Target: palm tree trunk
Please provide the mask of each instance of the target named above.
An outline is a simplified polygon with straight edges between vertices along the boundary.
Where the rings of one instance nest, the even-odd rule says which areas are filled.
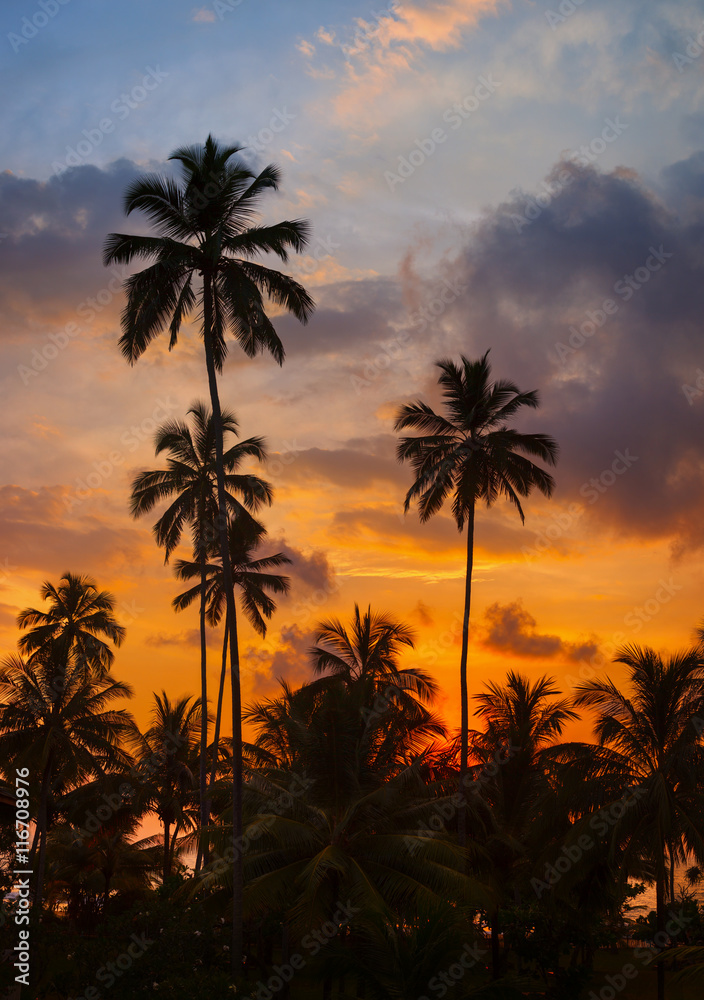
[[[219,747],[219,743],[225,682],[227,673],[228,628],[228,622],[226,617],[223,639],[221,671],[220,677],[215,725],[212,761],[209,785],[209,790],[214,785],[217,765]],[[208,806],[210,809],[210,799],[208,799]]]
[[[164,884],[170,875],[170,863],[169,836],[170,824],[165,818],[164,823],[163,861],[163,869],[162,878]]]
[[[48,798],[53,756],[54,752],[50,751],[45,765],[40,792],[40,802],[38,822],[39,838],[36,890],[34,905],[38,914],[41,915],[41,910],[43,898],[43,894],[48,826]]]
[[[242,813],[241,809],[242,797],[242,749],[240,687],[239,683],[240,667],[236,617],[233,587],[230,591],[233,597],[233,606],[231,612],[230,644],[232,709],[233,749],[233,789],[233,808],[236,801],[238,805],[238,814],[233,813],[233,911],[232,950],[234,955],[236,947],[240,957],[236,966],[233,957],[232,970],[233,976],[238,974],[242,967],[242,919],[243,865]],[[236,875],[239,881],[235,882]]]
[[[656,871],[656,927],[658,940],[662,940],[662,936],[665,932],[666,915],[665,910],[665,870],[664,855],[665,845],[661,839]],[[665,1000],[665,966],[661,960],[657,965],[657,1000]]]
[[[215,435],[219,541],[227,606],[227,616],[230,633],[230,663],[232,690],[233,744],[233,917],[231,955],[231,969],[233,977],[240,974],[242,967],[242,919],[243,863],[239,848],[242,842],[242,754],[241,697],[236,628],[236,617],[232,570],[229,557],[223,449],[223,425],[219,399],[212,333],[213,295],[211,274],[203,273],[203,286],[204,319],[203,324],[204,344]]]
[[[491,943],[492,965],[492,979],[497,980],[500,976],[500,961],[501,963],[500,949],[498,915],[498,908],[492,912],[490,919],[491,921]]]
[[[201,542],[200,549],[201,589],[200,598],[200,633],[201,655],[201,729],[199,783],[200,817],[200,834],[195,869],[195,874],[200,870],[203,848],[203,831],[208,824],[206,796],[208,711],[207,713],[207,661],[205,612],[206,608],[206,575],[205,548]]]
[[[474,505],[472,504],[467,516],[467,556],[461,658],[460,672],[461,728],[460,783],[459,789],[460,799],[458,810],[458,841],[461,848],[466,847],[467,833],[466,796],[467,792],[466,779],[468,768],[468,696],[467,673],[468,641],[473,563],[474,525]]]

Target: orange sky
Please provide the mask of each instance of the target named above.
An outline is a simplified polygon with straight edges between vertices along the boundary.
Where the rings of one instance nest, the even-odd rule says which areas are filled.
[[[209,128],[222,140],[246,141],[252,164],[280,163],[283,189],[261,201],[265,221],[303,217],[314,225],[309,252],[288,267],[313,293],[318,307],[308,328],[271,311],[288,353],[283,369],[268,358],[246,361],[233,345],[221,382],[222,403],[236,411],[243,436],[264,435],[272,458],[262,472],[275,486],[275,503],[265,514],[272,552],[283,546],[293,559],[291,596],[282,601],[264,643],[242,626],[244,702],[276,693],[276,676],[304,680],[313,624],[322,616],[350,617],[354,603],[394,613],[417,628],[417,648],[407,659],[432,671],[442,685],[441,713],[455,726],[465,546],[446,512],[424,526],[401,509],[412,474],[395,461],[394,415],[399,405],[419,396],[439,405],[433,362],[490,352],[494,373],[541,393],[541,409],[521,419],[520,429],[550,433],[561,446],[555,497],[528,499],[525,526],[503,503],[478,515],[469,690],[518,668],[532,677],[553,674],[569,693],[581,670],[624,674],[610,663],[615,646],[633,641],[672,651],[686,644],[701,616],[704,477],[701,318],[704,147],[700,60],[673,61],[696,26],[690,5],[639,0],[594,0],[553,25],[533,2],[436,0],[384,7],[313,2],[299,9],[275,0],[276,16],[262,19],[259,5],[244,4],[229,18],[178,0],[124,6],[141,28],[125,37],[123,19],[96,25],[76,0],[29,45],[19,47],[12,69],[16,101],[5,106],[0,184],[0,339],[4,436],[0,444],[0,650],[15,651],[17,610],[37,603],[39,586],[66,571],[89,574],[115,594],[127,637],[113,671],[134,686],[133,712],[144,725],[154,689],[175,697],[199,689],[197,609],[176,616],[169,605],[178,588],[145,523],[130,520],[127,500],[134,473],[154,466],[152,437],[157,424],[208,397],[201,343],[189,328],[172,354],[158,341],[131,370],[117,351],[124,272],[103,269],[100,250],[108,231],[145,231],[142,219],[122,216],[123,191],[140,170],[171,170],[166,158],[175,145],[203,140]],[[164,81],[122,120],[70,170],[55,166],[99,121],[121,90],[139,85],[147,65],[163,67]],[[211,692],[218,681],[220,635],[209,642]]]

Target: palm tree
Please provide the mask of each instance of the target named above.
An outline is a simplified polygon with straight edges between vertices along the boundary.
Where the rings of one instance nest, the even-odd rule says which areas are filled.
[[[484,501],[489,508],[502,495],[514,504],[523,522],[524,516],[520,498],[528,496],[535,487],[548,497],[554,489],[554,479],[525,455],[536,456],[551,465],[556,464],[558,448],[553,439],[543,434],[525,434],[508,427],[505,422],[523,407],[536,408],[539,404],[538,391],[522,392],[514,383],[502,380],[491,383],[487,351],[479,360],[471,361],[462,356],[460,366],[448,359],[437,362],[448,417],[438,414],[426,403],[418,401],[400,407],[395,426],[396,430],[412,428],[425,432],[420,436],[401,438],[397,453],[400,461],[409,460],[417,477],[407,493],[404,508],[407,512],[413,501],[417,501],[422,523],[438,512],[448,498],[452,497],[452,514],[461,533],[467,527],[467,555],[460,673],[461,727],[460,791],[467,771],[468,753],[467,731],[468,725],[467,661],[476,503]],[[458,816],[460,845],[466,844],[466,810],[462,804]]]
[[[75,649],[65,659],[65,644],[58,651],[44,648],[25,661],[16,656],[8,657],[0,668],[0,760],[7,763],[7,778],[11,767],[31,766],[41,777],[37,832],[39,843],[35,905],[41,912],[48,824],[48,803],[54,777],[58,777],[63,786],[76,786],[90,777],[102,777],[108,772],[127,769],[133,761],[120,744],[134,734],[134,721],[127,711],[107,707],[118,698],[132,697],[133,691],[127,684],[104,677],[86,676],[83,660]]]
[[[504,685],[492,681],[485,684],[486,691],[474,696],[478,706],[474,714],[483,721],[484,730],[469,732],[472,755],[476,761],[483,796],[490,806],[492,822],[489,826],[486,848],[492,869],[492,881],[498,902],[490,916],[493,975],[498,979],[500,968],[498,899],[515,887],[521,868],[525,869],[551,838],[555,814],[554,795],[548,776],[552,768],[552,752],[562,735],[566,724],[579,718],[566,699],[550,700],[560,693],[553,678],[544,676],[532,683],[523,675],[509,671]]]
[[[671,868],[692,853],[700,865],[704,860],[704,820],[699,806],[704,759],[700,722],[704,706],[704,660],[700,649],[683,651],[665,658],[649,647],[628,645],[619,650],[615,661],[629,667],[631,694],[625,695],[611,678],[593,680],[578,686],[575,704],[597,709],[595,728],[600,748],[583,747],[584,753],[591,758],[596,776],[641,789],[637,802],[625,812],[613,829],[614,845],[627,841],[629,855],[649,857],[655,867],[657,931],[664,932],[666,919],[667,864],[665,854],[669,853]],[[658,963],[658,1000],[665,1000],[665,967]]]
[[[125,635],[125,630],[114,617],[115,597],[107,591],[98,591],[95,583],[91,578],[66,572],[62,575],[58,588],[48,581],[43,584],[40,592],[43,599],[50,602],[47,610],[28,608],[21,611],[17,617],[18,628],[31,630],[19,639],[20,652],[31,654],[51,647],[54,652],[67,658],[72,651],[83,662],[85,670],[94,670],[102,678],[114,662],[114,652],[103,637],[120,647]]]
[[[290,586],[288,577],[266,571],[291,563],[290,559],[282,553],[254,559],[254,553],[267,534],[265,527],[251,517],[238,515],[230,520],[228,531],[230,561],[234,586],[240,590],[242,606],[246,618],[260,636],[266,636],[267,624],[277,607],[270,594],[287,594]],[[179,579],[190,580],[202,573],[205,581],[205,593],[202,598],[209,624],[215,628],[222,618],[223,613],[227,614],[222,560],[215,559],[203,567],[194,562],[179,559],[175,568]],[[229,631],[226,625],[224,632],[222,660],[213,745],[213,758],[211,767],[210,786],[214,783],[220,743],[220,732],[226,671],[226,659]],[[199,595],[199,587],[193,587],[175,598],[173,604],[177,611],[187,608]],[[238,641],[237,630],[234,639]],[[233,728],[237,724],[233,718]]]
[[[49,903],[66,899],[68,920],[84,933],[92,927],[97,917],[105,917],[111,891],[145,894],[151,888],[151,875],[158,866],[153,838],[134,839],[139,821],[135,816],[131,822],[119,829],[103,829],[85,841],[82,831],[68,824],[57,826],[49,837],[47,853],[49,872],[47,882],[47,894]]]
[[[156,175],[140,177],[128,189],[125,200],[126,213],[142,210],[154,225],[157,236],[111,234],[105,243],[104,264],[152,260],[148,267],[127,279],[128,302],[122,317],[123,335],[119,344],[128,362],[134,364],[158,334],[169,329],[169,348],[175,347],[183,321],[196,310],[203,320],[201,326],[215,431],[220,550],[225,578],[230,634],[230,664],[233,675],[238,719],[233,739],[233,846],[241,835],[242,749],[239,667],[234,636],[236,613],[228,551],[222,423],[217,380],[227,354],[226,334],[229,330],[249,358],[268,350],[281,365],[285,349],[264,309],[264,296],[305,323],[313,312],[314,301],[297,281],[254,260],[270,252],[286,263],[290,250],[301,252],[308,243],[308,224],[300,220],[284,221],[272,226],[251,226],[259,198],[266,190],[279,188],[279,170],[271,164],[256,175],[237,157],[243,147],[221,145],[210,135],[204,144],[178,148],[170,157],[182,166],[183,183]],[[232,969],[239,973],[242,959],[241,912],[242,872],[239,860],[234,871]]]
[[[193,826],[193,802],[196,783],[195,774],[199,759],[198,746],[201,727],[202,703],[200,699],[184,697],[172,702],[163,690],[160,694],[154,693],[154,703],[151,714],[151,724],[145,733],[135,733],[132,742],[137,760],[136,770],[139,786],[136,798],[137,809],[156,813],[164,829],[162,867],[162,878],[165,882],[171,874],[178,833]]]
[[[377,924],[391,932],[419,921],[419,911],[426,906],[448,906],[448,901],[474,899],[486,906],[487,896],[474,880],[462,873],[467,853],[445,839],[419,833],[420,820],[430,808],[422,773],[422,745],[443,730],[433,720],[411,719],[393,703],[383,714],[374,710],[374,694],[361,703],[362,686],[337,683],[326,687],[306,685],[294,692],[282,681],[282,695],[253,706],[245,718],[256,728],[256,742],[248,748],[248,780],[245,787],[246,829],[246,910],[251,919],[275,916],[297,936],[332,919],[341,901],[350,900],[357,911],[351,922],[354,934]],[[203,869],[194,891],[229,887],[229,872],[218,860]],[[366,708],[366,724],[360,728],[360,709]]]
[[[356,603],[351,623],[347,628],[338,618],[319,622],[314,638],[316,645],[310,649],[314,670],[319,677],[305,686],[312,691],[333,689],[342,685],[359,707],[361,729],[378,716],[386,716],[387,725],[393,726],[394,712],[402,714],[407,728],[413,723],[429,726],[428,735],[444,735],[444,729],[428,707],[437,698],[438,686],[431,677],[415,667],[400,668],[399,658],[404,648],[413,649],[414,633],[411,628],[391,615],[372,611],[370,605],[362,615]]]
[[[200,579],[201,702],[207,705],[207,664],[205,619],[206,603],[206,562],[216,540],[217,510],[215,430],[212,415],[202,402],[195,402],[187,413],[193,417],[193,430],[184,422],[173,420],[162,425],[155,434],[155,455],[165,452],[169,455],[166,469],[143,472],[134,477],[131,495],[131,513],[135,518],[148,513],[161,501],[175,498],[153,527],[157,543],[164,548],[166,563],[180,542],[184,529],[190,525],[194,554],[198,562]],[[243,460],[250,457],[263,461],[267,454],[262,439],[255,437],[233,444],[224,454],[226,504],[230,514],[239,514],[243,520],[251,516],[246,512],[271,503],[273,493],[268,483],[253,474],[236,474]],[[201,719],[200,802],[201,827],[206,825],[207,720],[204,712]],[[221,415],[223,434],[236,434],[238,425],[234,414],[224,410]],[[235,494],[242,496],[244,506],[236,499]]]

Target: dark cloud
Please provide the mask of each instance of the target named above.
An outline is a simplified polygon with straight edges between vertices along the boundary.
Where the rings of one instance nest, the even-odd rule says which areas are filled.
[[[313,634],[302,630],[297,624],[281,628],[279,647],[273,654],[269,654],[259,646],[250,646],[244,651],[243,662],[251,684],[251,693],[254,698],[276,696],[279,679],[285,680],[295,688],[313,677],[308,651],[313,644]]]
[[[113,527],[108,519],[102,520],[87,512],[74,517],[67,514],[65,500],[71,496],[65,487],[43,487],[38,490],[30,490],[14,485],[0,486],[0,549],[9,564],[26,569],[38,569],[49,575],[69,571],[103,578],[106,568],[132,567],[140,561],[139,532],[133,529]]]
[[[700,292],[704,286],[704,155],[699,153],[665,170],[661,198],[628,169],[602,173],[593,167],[559,164],[547,180],[553,195],[531,196],[519,192],[490,212],[470,231],[464,252],[454,266],[454,274],[468,289],[451,309],[464,332],[454,338],[453,352],[475,356],[490,347],[495,374],[515,379],[522,388],[541,390],[542,408],[521,418],[523,429],[552,433],[561,446],[556,499],[585,502],[588,519],[625,537],[671,538],[676,553],[704,545],[704,522],[699,514],[704,500],[704,394],[687,397],[682,387],[693,384],[704,365]],[[628,450],[636,459],[624,470],[616,453]],[[604,309],[608,300],[617,306],[610,316]],[[627,276],[636,274],[636,286],[630,289]],[[614,461],[622,471],[614,475]]]
[[[536,619],[524,608],[520,600],[504,605],[497,602],[488,607],[484,614],[484,628],[481,640],[483,645],[498,652],[533,658],[560,658],[575,662],[592,657],[598,649],[598,644],[592,639],[579,644],[567,643],[558,635],[544,634],[538,632]]]
[[[109,231],[145,231],[143,222],[137,217],[126,221],[122,206],[125,189],[140,170],[130,161],[119,160],[106,169],[86,165],[71,169],[44,182],[18,177],[8,171],[0,174],[0,228],[6,235],[1,247],[0,295],[3,299],[5,323],[25,324],[28,314],[50,323],[70,305],[72,297],[76,307],[89,296],[94,296],[106,287],[112,276],[102,265],[102,246]]]
[[[351,446],[334,449],[309,448],[297,452],[283,474],[287,482],[308,483],[322,481],[347,489],[363,489],[379,483],[392,484],[401,487],[408,478],[408,472],[399,466],[392,452],[380,453],[379,444],[372,441],[370,447],[360,440],[355,442],[357,447]]]
[[[291,558],[291,565],[281,567],[281,573],[290,577],[292,581],[292,591],[299,592],[301,586],[305,589],[331,591],[335,586],[335,571],[329,562],[326,554],[321,551],[314,551],[307,555],[301,550],[289,544],[286,540],[282,539],[270,539],[265,552],[279,552]]]

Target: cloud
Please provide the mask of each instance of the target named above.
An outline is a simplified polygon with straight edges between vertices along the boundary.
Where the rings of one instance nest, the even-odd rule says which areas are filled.
[[[211,23],[215,22],[216,18],[215,12],[209,8],[198,8],[193,11],[192,21],[199,23]]]
[[[495,12],[498,6],[498,0],[431,0],[427,3],[391,3],[371,20],[356,18],[353,26],[348,26],[339,32],[322,26],[316,33],[316,40],[329,49],[338,47],[345,60],[340,72],[340,87],[331,100],[338,122],[369,121],[368,109],[373,106],[378,114],[380,101],[396,88],[399,76],[417,71],[422,54],[429,52],[443,52],[460,47],[468,29],[474,26],[482,15]],[[318,50],[310,43],[299,43],[298,48],[308,60],[309,75],[319,75],[320,67],[311,61]],[[330,68],[324,67],[326,76]]]
[[[80,518],[73,518],[66,514],[65,498],[70,495],[66,487],[54,486],[31,490],[14,485],[0,486],[0,551],[10,563],[21,569],[38,569],[49,575],[68,570],[93,576],[104,576],[106,568],[123,568],[136,565],[141,557],[141,534],[136,529],[115,527],[109,519],[82,512]]]
[[[292,578],[294,585],[293,589],[299,594],[301,587],[313,591],[322,590],[328,593],[335,589],[335,572],[324,551],[314,550],[307,554],[302,550],[288,543],[285,539],[270,539],[265,552],[273,551],[282,553],[291,559],[291,565],[281,567],[281,573]]]
[[[308,651],[313,644],[313,634],[300,629],[297,624],[282,627],[276,650],[271,654],[265,647],[256,645],[247,647],[244,652],[243,663],[247,673],[252,697],[257,698],[276,696],[280,679],[285,680],[295,688],[313,677]]]
[[[567,643],[559,635],[543,634],[538,632],[536,619],[525,609],[520,600],[506,604],[494,603],[485,610],[483,628],[480,627],[480,640],[485,647],[500,653],[509,653],[520,657],[535,658],[554,658],[558,657],[574,662],[591,657],[598,651],[598,644],[591,639],[582,643]]]
[[[522,418],[521,428],[551,433],[561,446],[555,500],[575,500],[585,507],[584,529],[607,529],[621,541],[634,538],[671,539],[675,555],[694,551],[704,546],[704,522],[699,515],[704,501],[704,453],[700,428],[704,394],[687,397],[683,387],[693,384],[704,364],[701,342],[701,289],[704,282],[704,157],[699,153],[664,170],[658,192],[631,170],[599,171],[594,165],[558,164],[538,192],[517,191],[468,230],[464,250],[453,266],[454,276],[467,285],[467,292],[447,309],[450,321],[462,319],[463,336],[445,336],[452,354],[478,355],[491,346],[491,360],[496,376],[515,378],[523,389],[540,389],[541,409]],[[635,458],[624,468],[618,456],[627,453]]]

